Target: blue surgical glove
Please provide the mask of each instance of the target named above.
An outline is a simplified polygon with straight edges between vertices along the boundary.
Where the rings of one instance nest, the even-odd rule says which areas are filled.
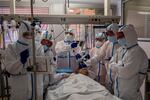
[[[25,50],[20,53],[20,57],[21,59],[20,60],[22,64],[25,64],[27,61],[28,56],[29,58],[29,50],[27,49]]]
[[[78,44],[77,42],[74,42],[71,44],[71,48],[76,48]]]
[[[77,61],[78,60],[82,57],[81,56],[80,54],[76,54],[75,56]]]
[[[80,69],[88,67],[82,60],[79,64],[79,69]]]
[[[88,61],[86,60],[90,59],[90,56],[91,55],[88,54],[84,55],[83,60],[84,61]]]

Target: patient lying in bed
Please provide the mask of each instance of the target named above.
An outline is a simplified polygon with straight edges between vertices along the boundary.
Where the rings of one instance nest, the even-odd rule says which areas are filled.
[[[47,90],[46,100],[120,100],[120,99],[110,94],[108,90],[104,89],[106,88],[104,87],[92,79],[85,75],[81,74],[71,74],[69,77],[64,79],[55,86],[55,88],[53,88],[49,87],[48,92]],[[86,71],[83,73],[88,74]]]

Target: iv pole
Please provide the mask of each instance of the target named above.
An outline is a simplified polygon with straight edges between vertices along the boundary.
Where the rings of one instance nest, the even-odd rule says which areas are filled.
[[[35,37],[34,30],[34,26],[32,26],[32,42],[33,56],[33,73],[34,81],[34,85],[33,89],[35,89],[31,91],[35,91],[33,93],[33,100],[37,100],[37,76],[36,78],[37,73],[36,70],[37,70],[36,66],[36,62],[35,51]],[[30,4],[32,5],[30,5],[31,9],[31,23],[33,23],[34,19],[33,21],[34,16],[33,9],[33,5],[34,1],[32,0],[31,0]]]

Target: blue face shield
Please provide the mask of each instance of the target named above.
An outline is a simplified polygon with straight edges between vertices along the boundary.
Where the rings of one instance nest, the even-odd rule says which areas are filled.
[[[122,46],[125,46],[127,43],[125,38],[120,38],[122,39],[118,39],[118,43]]]
[[[113,43],[117,42],[116,37],[114,36],[108,36],[108,40]]]

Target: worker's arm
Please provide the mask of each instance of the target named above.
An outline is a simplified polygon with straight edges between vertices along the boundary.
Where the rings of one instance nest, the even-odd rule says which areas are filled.
[[[98,54],[93,57],[84,63],[88,64],[86,65],[88,66],[95,65],[100,61],[104,59],[106,55],[106,51],[108,47],[108,42],[105,42],[100,49]]]

